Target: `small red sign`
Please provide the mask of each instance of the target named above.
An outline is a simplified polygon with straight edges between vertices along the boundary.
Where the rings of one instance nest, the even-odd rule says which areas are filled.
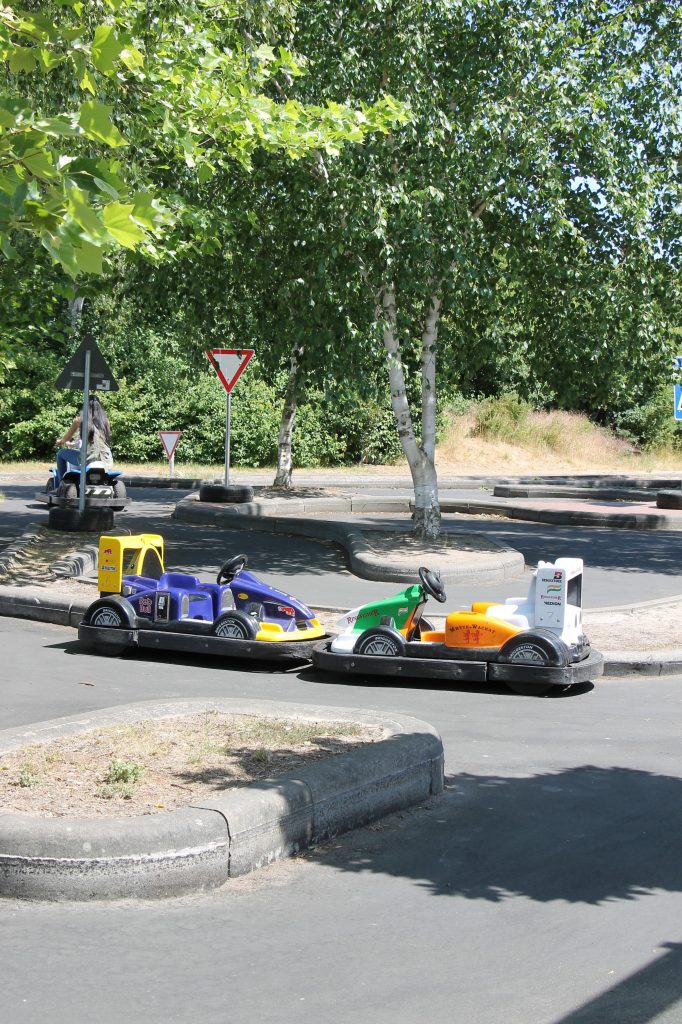
[[[240,376],[255,353],[254,349],[206,349],[205,354],[214,368],[220,381],[228,394],[231,392]]]

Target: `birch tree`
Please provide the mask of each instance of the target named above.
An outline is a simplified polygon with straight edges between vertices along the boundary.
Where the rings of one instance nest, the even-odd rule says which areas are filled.
[[[313,84],[339,98],[349,92],[367,101],[386,90],[412,108],[408,125],[345,156],[332,170],[330,184],[338,196],[338,216],[345,220],[387,365],[396,424],[415,485],[415,531],[426,536],[437,534],[440,516],[435,458],[435,418],[442,315],[458,320],[458,295],[479,288],[478,243],[482,235],[494,234],[498,246],[524,249],[540,232],[598,248],[604,260],[612,259],[642,233],[654,236],[681,197],[675,162],[680,152],[680,44],[682,13],[676,0],[605,0],[589,5],[577,0],[419,0],[405,3],[381,0],[371,3],[309,4],[299,22],[299,45],[319,55]],[[408,402],[406,380],[410,359],[416,351],[421,371],[421,405]],[[466,345],[446,358],[466,362]]]

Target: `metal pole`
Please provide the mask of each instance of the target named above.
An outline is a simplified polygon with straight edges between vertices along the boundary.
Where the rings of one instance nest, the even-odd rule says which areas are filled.
[[[231,411],[231,396],[230,392],[227,392],[226,397],[226,429],[225,452],[225,486],[229,485],[230,446],[230,433]]]
[[[174,474],[174,451],[170,458],[169,463],[169,473],[172,478]]]
[[[84,382],[83,405],[81,415],[81,441],[80,464],[81,474],[79,492],[79,513],[83,517],[85,506],[87,454],[87,442],[89,426],[89,396],[91,353],[91,349],[86,349],[84,364]]]

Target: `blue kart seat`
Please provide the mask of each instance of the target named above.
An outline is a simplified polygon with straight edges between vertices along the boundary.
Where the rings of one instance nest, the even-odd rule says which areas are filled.
[[[200,582],[196,576],[177,572],[166,572],[160,577],[159,584],[159,589],[167,588],[175,588],[189,590],[195,590],[201,586]]]

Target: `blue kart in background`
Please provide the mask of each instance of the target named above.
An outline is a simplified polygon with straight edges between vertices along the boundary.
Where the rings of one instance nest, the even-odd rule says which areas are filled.
[[[119,655],[132,646],[237,657],[308,660],[315,642],[326,636],[325,631],[309,608],[289,595],[270,586],[246,570],[247,558],[241,554],[226,561],[218,573],[215,582],[204,582],[189,573],[164,571],[164,539],[155,533],[134,536],[101,536],[99,546],[98,583],[101,596],[87,608],[79,630],[79,639],[104,654]]]
[[[75,508],[78,503],[81,486],[80,452],[78,448],[70,448],[66,447],[58,450],[56,464],[50,468],[45,491],[37,495],[38,499],[44,501],[51,507]],[[122,471],[112,469],[97,461],[92,461],[86,465],[86,503],[92,507],[110,508],[114,511],[122,511],[129,501]]]

